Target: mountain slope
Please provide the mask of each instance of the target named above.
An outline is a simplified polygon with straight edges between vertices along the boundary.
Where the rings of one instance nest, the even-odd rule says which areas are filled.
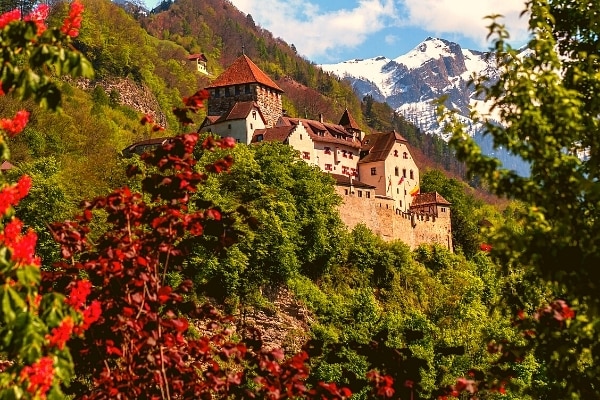
[[[429,37],[409,52],[394,59],[379,57],[363,60],[357,59],[335,64],[320,65],[324,71],[330,72],[348,81],[359,97],[370,96],[379,101],[384,101],[423,131],[444,136],[442,127],[436,118],[434,100],[446,95],[446,105],[458,111],[471,134],[476,138],[486,152],[499,158],[507,168],[511,168],[522,174],[528,174],[528,166],[517,158],[500,149],[494,149],[491,142],[485,136],[481,126],[473,123],[469,118],[470,108],[476,109],[482,114],[493,120],[498,120],[481,100],[476,97],[473,86],[468,84],[473,76],[487,76],[492,82],[499,75],[494,59],[489,53],[463,49],[458,44],[442,39]]]

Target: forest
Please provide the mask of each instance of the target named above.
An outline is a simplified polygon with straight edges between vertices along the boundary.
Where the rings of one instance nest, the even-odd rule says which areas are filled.
[[[529,2],[531,40],[528,45],[534,57],[520,59],[506,41],[508,34],[498,18],[488,20],[502,76],[491,84],[483,77],[476,83],[480,94],[499,109],[505,125],[486,124],[495,145],[505,147],[531,164],[531,176],[523,177],[501,168],[497,160],[483,155],[450,111],[440,107],[440,118],[449,118],[450,146],[417,130],[386,106],[368,98],[356,100],[347,84],[323,73],[226,2],[178,0],[157,14],[141,15],[104,0],[35,2],[0,1],[1,86],[0,153],[9,166],[0,176],[0,399],[193,399],[202,398],[587,399],[600,398],[599,281],[598,173],[599,57],[598,27],[593,17],[600,5],[560,0]],[[300,160],[291,147],[272,143],[249,146],[195,132],[204,115],[206,79],[185,62],[188,53],[205,52],[215,73],[238,55],[240,38],[260,67],[276,78],[293,79],[306,87],[311,98],[301,95],[285,99],[291,112],[306,113],[315,101],[327,103],[333,119],[343,105],[354,110],[365,130],[399,130],[426,162],[421,175],[421,191],[437,191],[452,203],[453,251],[425,244],[414,250],[399,241],[386,242],[361,225],[348,231],[335,211],[339,202],[330,177]],[[290,302],[294,321],[274,345],[257,323],[256,314],[283,319],[282,298]],[[139,157],[121,158],[119,151],[135,141],[160,136],[174,137],[167,144]],[[130,81],[132,104],[112,83]],[[489,203],[464,181],[463,177],[489,191]]]

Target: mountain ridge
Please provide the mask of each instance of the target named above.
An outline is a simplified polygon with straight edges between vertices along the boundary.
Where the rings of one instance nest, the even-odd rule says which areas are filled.
[[[382,56],[366,59],[354,59],[335,64],[321,64],[321,68],[349,82],[359,97],[371,96],[377,101],[385,102],[424,132],[441,136],[445,141],[449,138],[437,118],[435,100],[445,95],[446,106],[457,111],[470,134],[476,139],[486,154],[498,157],[505,167],[516,171],[522,175],[528,175],[528,166],[520,159],[500,148],[495,149],[490,139],[486,137],[483,125],[477,124],[469,118],[471,109],[475,109],[483,116],[493,121],[500,120],[478,96],[471,81],[475,76],[485,76],[491,82],[495,81],[499,74],[493,53],[464,49],[458,44],[445,39],[428,37],[407,53],[391,59]]]

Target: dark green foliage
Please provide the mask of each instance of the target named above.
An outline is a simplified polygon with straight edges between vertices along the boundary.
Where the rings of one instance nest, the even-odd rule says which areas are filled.
[[[222,260],[203,254],[197,254],[190,262],[190,273],[195,275],[198,282],[206,289],[220,288],[218,293],[211,293],[223,297],[237,297],[246,298],[264,285],[277,285],[285,283],[288,279],[300,273],[316,278],[326,272],[335,261],[340,250],[343,227],[335,208],[340,200],[334,191],[331,179],[317,168],[298,160],[296,153],[291,147],[277,143],[265,143],[259,146],[248,147],[240,144],[233,150],[233,156],[236,161],[230,173],[212,177],[197,195],[200,202],[211,199],[224,210],[243,209],[252,229],[239,225],[244,234],[244,240],[228,249]],[[199,162],[203,165],[219,153],[202,155]]]
[[[463,252],[467,257],[471,257],[477,253],[482,242],[479,233],[479,221],[477,215],[477,211],[483,204],[472,195],[468,193],[469,187],[464,183],[452,178],[447,178],[444,173],[438,170],[429,170],[421,175],[421,192],[438,192],[447,200],[451,203],[451,213],[452,235],[454,248]]]

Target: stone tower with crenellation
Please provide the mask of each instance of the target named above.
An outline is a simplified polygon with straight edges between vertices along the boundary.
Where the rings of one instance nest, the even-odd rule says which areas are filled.
[[[210,98],[208,102],[208,115],[221,115],[231,109],[236,102],[254,101],[259,106],[266,121],[266,127],[270,128],[276,125],[283,113],[282,106],[282,97],[283,90],[245,55],[242,55],[226,70],[206,88],[210,94]]]

